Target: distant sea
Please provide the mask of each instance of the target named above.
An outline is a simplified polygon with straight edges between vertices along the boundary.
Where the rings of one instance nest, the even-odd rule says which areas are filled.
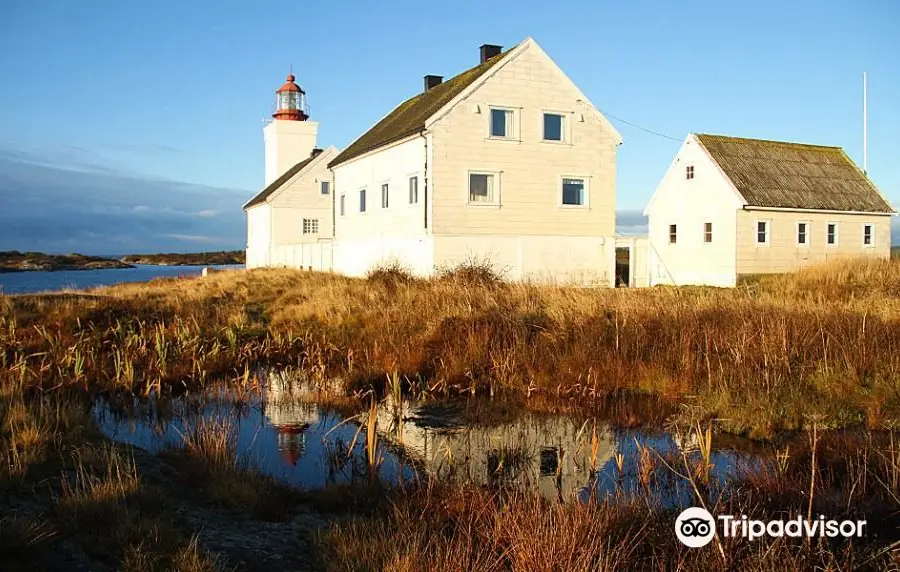
[[[144,282],[161,277],[200,276],[203,266],[173,266],[139,265],[135,268],[121,269],[109,269],[74,271],[37,271],[6,273],[0,273],[0,294],[13,294],[55,291],[71,288],[80,289],[131,282]],[[230,265],[226,266],[212,266],[212,268],[228,269],[243,268],[243,265]]]

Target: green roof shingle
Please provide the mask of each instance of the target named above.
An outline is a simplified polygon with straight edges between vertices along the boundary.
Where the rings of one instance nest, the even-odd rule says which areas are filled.
[[[777,208],[893,213],[893,209],[867,177],[840,147],[832,147],[704,134],[697,134],[696,138],[729,178],[750,206]]]
[[[501,60],[508,52],[508,50],[436,86],[405,101],[346,148],[327,165],[331,168],[363,154],[420,132],[424,130],[426,120],[439,110]]]

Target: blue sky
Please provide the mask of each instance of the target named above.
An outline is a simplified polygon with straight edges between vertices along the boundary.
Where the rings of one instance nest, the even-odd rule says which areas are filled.
[[[274,93],[290,66],[307,93],[312,117],[320,122],[320,145],[345,146],[402,100],[419,91],[423,74],[453,75],[477,63],[477,47],[484,42],[510,46],[531,35],[614,123],[626,140],[619,153],[618,204],[624,226],[641,224],[634,212],[643,207],[680,144],[627,125],[615,118],[679,139],[693,131],[839,145],[862,164],[861,73],[869,72],[869,174],[889,198],[900,205],[900,34],[900,3],[893,0],[843,1],[752,1],[513,2],[271,3],[192,0],[151,2],[34,0],[0,6],[0,221],[18,219],[17,234],[0,224],[0,249],[33,245],[54,250],[109,248],[110,240],[148,250],[242,247],[244,229],[239,205],[261,186],[263,174],[262,124],[273,108]],[[83,226],[95,236],[72,230],[53,242],[27,232],[29,216],[38,216],[47,229],[58,217]],[[141,219],[143,233],[126,234]],[[70,195],[65,211],[58,198]]]

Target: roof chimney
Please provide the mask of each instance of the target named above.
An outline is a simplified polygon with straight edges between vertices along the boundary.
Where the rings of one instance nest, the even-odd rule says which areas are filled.
[[[500,54],[502,50],[502,46],[496,45],[487,44],[483,44],[480,48],[480,63],[486,62],[487,60]]]
[[[437,86],[441,84],[444,76],[430,75],[424,75],[424,91],[426,92]]]

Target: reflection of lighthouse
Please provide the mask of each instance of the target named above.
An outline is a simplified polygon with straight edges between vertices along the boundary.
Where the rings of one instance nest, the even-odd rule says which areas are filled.
[[[318,423],[318,412],[315,406],[301,401],[300,395],[294,392],[291,383],[275,372],[267,376],[267,380],[263,403],[263,409],[266,419],[277,430],[277,446],[283,458],[291,465],[296,465],[306,452],[306,440],[305,431],[313,424]]]

